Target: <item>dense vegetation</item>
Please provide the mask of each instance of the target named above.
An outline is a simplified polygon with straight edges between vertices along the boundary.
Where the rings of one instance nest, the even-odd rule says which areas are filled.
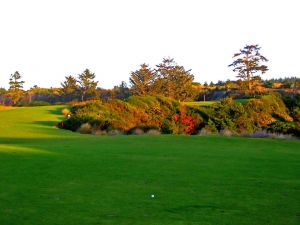
[[[112,89],[106,90],[98,87],[98,82],[94,73],[87,69],[77,76],[66,76],[60,88],[40,88],[36,85],[27,91],[23,90],[24,81],[18,71],[10,75],[9,90],[0,89],[0,102],[5,105],[24,106],[39,106],[53,104],[66,104],[73,105],[70,113],[65,114],[69,117],[58,125],[63,128],[88,133],[102,134],[109,133],[143,133],[190,134],[212,134],[216,133],[231,134],[252,134],[259,131],[280,134],[292,134],[299,137],[299,93],[300,79],[294,77],[278,80],[271,80],[263,81],[260,76],[269,69],[265,64],[269,60],[260,54],[261,47],[257,45],[247,45],[233,56],[234,60],[230,65],[237,74],[238,80],[224,82],[220,81],[216,84],[201,84],[194,81],[194,76],[191,71],[178,64],[171,58],[164,58],[161,63],[152,68],[144,62],[137,70],[131,72],[129,79],[130,87],[123,81]],[[199,100],[212,100],[218,104],[207,104],[206,108],[198,104]]]
[[[214,224],[250,225],[254,224],[287,225],[299,224],[300,200],[299,178],[300,168],[299,141],[264,139],[172,135],[150,136],[104,136],[82,135],[54,127],[61,119],[61,112],[65,106],[44,106],[42,107],[23,107],[0,111],[0,200],[0,224],[19,225],[56,225],[67,224],[78,225],[87,224],[91,225],[102,224],[142,224],[171,225],[194,224]]]
[[[112,100],[104,102],[95,101],[78,104],[72,107],[67,119],[59,124],[60,127],[74,131],[80,131],[85,133],[104,134],[105,132],[116,131],[123,133],[130,133],[137,132],[138,128],[140,133],[156,130],[162,133],[170,134],[198,134],[199,132],[212,134],[220,132],[222,133],[226,132],[232,134],[252,134],[260,130],[265,130],[272,133],[300,135],[299,116],[299,102],[289,104],[294,106],[289,110],[278,94],[271,95],[267,95],[241,103],[228,98],[222,99],[221,101],[211,105],[203,106],[183,104],[169,98],[150,96],[131,96],[126,101],[116,100]]]

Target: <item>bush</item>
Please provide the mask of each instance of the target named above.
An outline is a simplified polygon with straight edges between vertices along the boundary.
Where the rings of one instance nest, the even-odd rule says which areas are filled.
[[[211,132],[211,131],[204,128],[202,128],[198,134],[201,136],[205,136],[210,135],[216,134]]]
[[[69,109],[65,108],[62,110],[62,114],[66,117],[71,114],[71,111]]]
[[[111,136],[121,135],[125,134],[123,132],[117,129],[112,129],[108,131],[107,130],[107,134]]]
[[[270,137],[270,134],[265,130],[259,130],[255,132],[251,135],[250,136],[254,138],[266,138]]]
[[[218,133],[222,136],[232,136],[233,134],[234,133],[230,130],[226,128],[222,130]]]
[[[77,131],[82,125],[86,123],[90,124],[93,133],[102,134],[104,131],[109,134],[113,130],[117,130],[121,133],[132,134],[139,134],[148,133],[149,130],[153,129],[165,134],[196,134],[200,132],[201,135],[221,133],[219,135],[230,136],[234,134],[261,136],[267,136],[263,132],[300,135],[300,124],[298,120],[293,121],[289,114],[287,109],[279,96],[275,94],[270,94],[265,96],[261,96],[257,99],[252,99],[243,104],[238,103],[229,98],[223,99],[218,103],[205,108],[201,107],[186,106],[168,98],[152,96],[130,96],[127,101],[115,100],[110,100],[106,102],[95,101],[91,101],[74,105],[70,111],[65,110],[64,114],[68,116],[71,112],[71,117],[66,119],[58,125],[62,128]],[[294,118],[298,118],[297,113],[294,108]],[[266,129],[266,131],[261,130]]]
[[[294,123],[288,122],[276,121],[272,123],[267,126],[267,130],[270,132],[281,133],[285,134],[292,133],[295,127]]]
[[[136,128],[132,130],[134,131],[131,132],[131,134],[136,135],[143,135],[144,133],[144,131],[140,128]]]
[[[77,117],[75,116],[70,117],[72,118],[68,118],[68,119],[63,121],[58,124],[58,127],[61,128],[73,131],[77,131],[79,127],[80,127],[83,122]]]
[[[162,133],[158,130],[154,129],[149,129],[151,130],[148,130],[146,134],[149,135],[159,135]]]
[[[92,128],[90,124],[88,123],[83,123],[85,124],[81,124],[80,128],[76,131],[80,133],[83,134],[91,134],[92,132]]]
[[[207,124],[204,128],[204,131],[203,129],[202,128],[201,133],[202,131],[203,130],[203,132],[209,133],[211,134],[215,134],[219,131],[218,130],[216,127],[215,123],[213,121],[209,119],[208,123]]]
[[[99,130],[95,129],[92,128],[91,134],[92,133],[94,135],[107,135],[107,131],[103,130]]]
[[[81,124],[88,123],[92,126],[94,130],[109,130],[116,129],[122,132],[130,134],[141,134],[142,132],[146,133],[151,129],[161,130],[164,133],[187,133],[189,134],[196,131],[197,121],[202,121],[200,114],[192,114],[194,110],[189,110],[183,114],[180,110],[180,104],[173,100],[167,98],[151,96],[142,97],[138,96],[132,96],[126,101],[116,100],[112,100],[105,102],[88,102],[75,105],[71,108],[71,112],[72,116],[61,123],[61,127],[75,131],[80,128]],[[178,113],[179,117],[177,121],[173,120]],[[183,130],[178,131],[178,127]],[[142,129],[137,131],[136,128]]]

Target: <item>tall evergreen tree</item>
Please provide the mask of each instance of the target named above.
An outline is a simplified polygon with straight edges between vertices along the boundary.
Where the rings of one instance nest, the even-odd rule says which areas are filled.
[[[140,69],[137,70],[131,73],[130,79],[131,91],[134,95],[138,95],[142,96],[146,95],[150,95],[154,94],[154,87],[153,85],[157,76],[156,75],[156,74],[148,65],[144,63],[145,64],[140,65]]]
[[[84,101],[90,99],[96,99],[97,97],[97,89],[98,81],[95,81],[95,74],[93,73],[88,69],[86,69],[83,73],[78,75],[78,80],[80,93],[81,97],[81,101]]]
[[[10,75],[9,84],[8,97],[12,99],[12,103],[15,104],[17,103],[22,96],[24,91],[23,90],[23,85],[25,82],[21,80],[21,76],[19,72],[17,70],[15,73]]]
[[[234,54],[233,58],[235,59],[233,63],[229,65],[229,67],[233,67],[233,71],[238,73],[237,77],[242,79],[247,82],[247,86],[248,90],[252,90],[252,83],[259,78],[260,78],[259,73],[263,74],[268,70],[267,66],[262,64],[263,62],[267,62],[268,60],[263,56],[259,53],[259,52],[261,48],[257,45],[246,45],[242,50],[241,48],[240,52]]]
[[[61,90],[63,97],[65,101],[71,101],[77,98],[78,87],[76,78],[70,75],[65,77],[65,81],[61,83],[62,88]]]
[[[194,77],[191,73],[191,70],[185,70],[184,66],[179,66],[174,60],[173,58],[164,58],[162,63],[158,65],[157,66],[157,72],[159,77],[158,81],[161,81],[162,83],[161,87],[164,95],[168,97],[170,97],[180,101],[183,101],[193,97],[195,93],[194,94],[193,83]]]

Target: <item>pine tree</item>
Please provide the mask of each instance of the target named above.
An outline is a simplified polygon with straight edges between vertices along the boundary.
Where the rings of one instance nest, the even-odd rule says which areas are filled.
[[[191,70],[185,70],[184,66],[179,66],[174,60],[173,58],[164,58],[162,63],[158,65],[157,66],[157,72],[159,77],[158,81],[162,82],[161,88],[164,96],[173,98],[180,101],[183,101],[193,97],[195,95],[193,87],[193,83],[194,77],[191,73]]]
[[[154,94],[155,90],[154,89],[154,83],[156,79],[156,74],[148,65],[144,63],[145,64],[140,65],[140,69],[133,72],[131,72],[130,81],[131,88],[131,92],[135,95],[143,96],[147,95],[151,95]]]
[[[78,87],[76,78],[70,75],[65,77],[65,81],[61,83],[62,88],[61,91],[65,101],[71,101],[75,99],[77,97]]]
[[[264,74],[268,69],[266,65],[262,65],[261,63],[263,62],[267,62],[268,60],[258,52],[262,48],[257,45],[247,45],[242,49],[241,49],[239,53],[234,54],[233,58],[235,58],[235,60],[231,65],[230,63],[229,67],[233,67],[233,71],[238,73],[237,77],[242,79],[247,82],[247,86],[248,90],[251,90],[253,81],[254,81],[261,77],[257,74],[259,73]]]
[[[97,98],[97,89],[98,81],[94,81],[95,77],[95,74],[93,73],[88,69],[86,69],[83,73],[78,75],[78,80],[80,93],[81,97],[81,101],[84,101],[89,99],[93,99]]]
[[[18,102],[23,95],[23,85],[25,82],[21,80],[21,76],[19,72],[17,70],[15,73],[10,75],[9,84],[8,97],[12,99],[12,103],[15,104]]]

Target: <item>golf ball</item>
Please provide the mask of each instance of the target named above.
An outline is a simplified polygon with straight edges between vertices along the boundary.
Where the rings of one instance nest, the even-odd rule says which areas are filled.
[[[153,194],[152,193],[151,198],[154,198],[156,196]]]

